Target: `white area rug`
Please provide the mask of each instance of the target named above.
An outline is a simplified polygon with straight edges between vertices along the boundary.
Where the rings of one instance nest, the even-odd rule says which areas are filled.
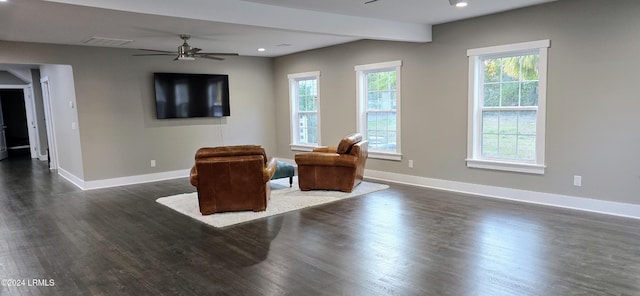
[[[297,185],[297,178],[294,177],[293,187],[289,189],[289,178],[284,178],[271,181],[271,196],[266,211],[260,212],[254,212],[250,211],[218,213],[204,216],[200,213],[198,204],[197,193],[188,193],[160,198],[155,201],[174,210],[210,225],[217,227],[222,227],[266,217],[300,209],[327,203],[360,195],[388,188],[388,185],[367,182],[363,182],[354,188],[351,193],[346,193],[338,191],[301,191]]]

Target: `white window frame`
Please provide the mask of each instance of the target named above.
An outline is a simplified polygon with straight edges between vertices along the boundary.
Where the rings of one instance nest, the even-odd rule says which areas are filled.
[[[297,73],[288,75],[289,82],[290,104],[291,124],[290,128],[291,132],[291,140],[290,149],[294,151],[311,151],[316,147],[321,145],[321,127],[320,104],[320,71],[313,71],[311,72]],[[316,112],[318,120],[318,126],[317,130],[318,138],[318,143],[313,144],[303,143],[299,142],[300,135],[299,134],[299,121],[298,98],[299,100],[298,91],[298,82],[304,80],[308,80],[310,79],[315,79],[317,84],[317,110]],[[315,112],[306,112],[310,114]]]
[[[528,42],[467,50],[469,60],[468,127],[467,167],[537,174],[545,174],[545,134],[546,112],[547,72],[548,50],[550,46],[550,39]],[[536,123],[536,144],[535,159],[531,161],[518,161],[489,159],[481,157],[482,121],[482,110],[481,106],[483,95],[481,90],[482,84],[481,78],[483,74],[483,69],[480,58],[485,58],[531,54],[533,53],[539,54],[538,67],[538,105],[535,109],[537,114]]]
[[[399,161],[402,159],[401,148],[401,74],[402,60],[392,61],[355,66],[357,86],[357,128],[358,132],[362,134],[363,138],[367,139],[367,123],[366,119],[367,107],[367,98],[366,75],[371,72],[390,70],[396,71],[396,114],[396,151],[394,152],[377,150],[369,148],[368,153],[369,158]]]

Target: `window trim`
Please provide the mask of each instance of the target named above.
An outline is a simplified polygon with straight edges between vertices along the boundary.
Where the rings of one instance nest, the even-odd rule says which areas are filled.
[[[548,49],[550,45],[550,40],[540,40],[536,41],[472,49],[466,51],[469,59],[468,96],[468,125],[467,156],[466,161],[467,167],[537,174],[545,174],[545,166],[546,100],[548,72]],[[481,65],[481,58],[501,57],[507,55],[522,55],[529,53],[539,53],[538,84],[538,101],[536,123],[536,147],[535,158],[534,162],[499,160],[482,158],[480,154],[481,148],[481,110],[479,105],[481,96],[479,89]]]
[[[354,66],[356,74],[356,120],[358,132],[362,134],[365,139],[367,138],[366,128],[365,103],[366,94],[363,92],[365,87],[365,82],[364,78],[366,73],[373,71],[386,70],[395,70],[396,72],[396,131],[396,152],[387,151],[373,150],[369,147],[368,154],[369,158],[398,161],[402,161],[401,146],[401,74],[402,60],[391,61]]]
[[[320,110],[321,108],[320,104],[321,100],[320,89],[320,71],[312,71],[310,72],[306,72],[290,74],[287,76],[289,81],[289,96],[290,130],[291,141],[289,146],[292,151],[311,151],[316,147],[321,145],[321,114]],[[298,98],[297,82],[308,78],[312,78],[316,79],[317,89],[317,109],[316,113],[318,118],[318,144],[305,144],[297,142],[299,136],[298,125],[299,125],[297,117],[299,111],[296,105]]]

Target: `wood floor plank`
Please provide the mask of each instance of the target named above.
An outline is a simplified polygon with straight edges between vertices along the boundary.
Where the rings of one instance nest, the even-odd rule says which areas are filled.
[[[11,159],[0,161],[0,279],[26,280],[33,284],[34,279],[54,280],[54,286],[0,286],[0,295],[493,295],[640,295],[640,221],[636,220],[394,184],[387,190],[221,229],[216,229],[173,211],[155,202],[158,197],[195,191],[186,178],[153,183],[86,191],[82,191],[47,169],[45,163],[28,159]]]

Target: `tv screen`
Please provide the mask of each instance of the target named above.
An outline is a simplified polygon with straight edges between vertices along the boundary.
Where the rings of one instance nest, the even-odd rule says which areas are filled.
[[[157,119],[176,118],[209,117],[217,117],[230,116],[228,75],[208,74],[157,73],[154,74]]]

